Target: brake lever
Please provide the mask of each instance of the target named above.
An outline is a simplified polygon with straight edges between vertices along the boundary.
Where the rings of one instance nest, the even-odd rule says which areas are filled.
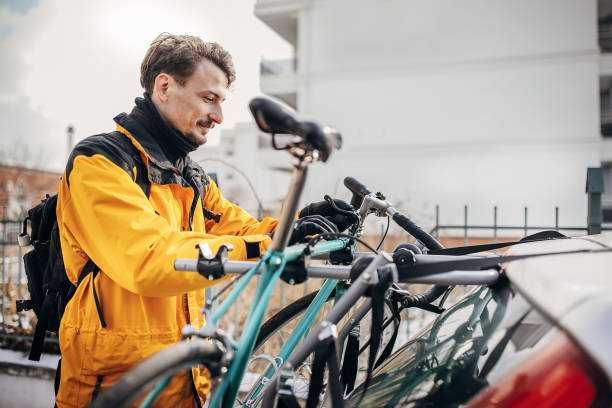
[[[357,222],[358,222],[360,218],[356,210],[351,211],[349,210],[345,210],[338,207],[334,201],[328,194],[324,195],[324,199],[332,208],[333,209],[340,214],[350,216],[355,218]]]

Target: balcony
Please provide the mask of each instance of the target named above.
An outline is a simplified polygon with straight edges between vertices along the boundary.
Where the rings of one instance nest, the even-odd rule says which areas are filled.
[[[262,60],[260,63],[260,84],[262,92],[280,99],[295,109],[297,104],[297,91],[298,85],[297,62],[295,58],[290,59],[278,60]]]
[[[606,23],[602,23],[600,22],[598,26],[599,45],[602,53],[608,53],[612,52],[612,24]]]
[[[299,12],[303,6],[303,1],[299,0],[257,0],[254,10],[255,17],[257,17],[283,38],[295,47],[297,43],[297,36],[298,16]]]
[[[295,74],[297,67],[297,61],[294,57],[290,59],[276,60],[262,60],[260,63],[260,70],[261,76],[284,74]]]

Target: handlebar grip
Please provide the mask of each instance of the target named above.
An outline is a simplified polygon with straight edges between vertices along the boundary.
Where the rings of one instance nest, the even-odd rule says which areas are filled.
[[[372,192],[363,184],[354,178],[349,176],[344,178],[344,184],[353,194],[350,204],[356,209],[360,207],[364,197]]]
[[[431,250],[442,249],[443,247],[437,240],[414,223],[407,217],[402,214],[398,212],[393,215],[393,220],[401,227],[407,232],[423,243],[427,248]]]

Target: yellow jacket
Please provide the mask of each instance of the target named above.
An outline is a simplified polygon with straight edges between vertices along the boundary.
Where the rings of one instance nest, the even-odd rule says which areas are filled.
[[[123,113],[116,118],[118,132],[88,137],[74,148],[61,182],[57,207],[57,216],[64,262],[69,279],[76,284],[81,270],[89,258],[101,269],[94,279],[91,273],[80,283],[61,320],[59,338],[62,355],[60,388],[57,397],[58,407],[82,407],[133,366],[154,353],[180,340],[182,327],[188,323],[198,328],[204,323],[199,311],[204,302],[204,289],[215,284],[196,273],[174,271],[173,265],[175,258],[197,258],[196,243],[206,240],[214,253],[222,243],[231,243],[235,249],[228,254],[231,260],[242,260],[257,256],[267,248],[271,239],[265,234],[275,230],[278,221],[268,218],[259,222],[239,207],[224,199],[216,185],[199,166],[186,157],[182,173],[171,165],[153,136]],[[203,403],[211,387],[205,370],[193,369],[193,383],[189,373],[177,374],[157,401],[162,406],[193,406],[195,389]],[[102,327],[93,296],[94,286],[99,298],[106,327]],[[135,155],[126,151],[125,141],[131,142]],[[214,220],[212,214],[219,214],[219,223]]]

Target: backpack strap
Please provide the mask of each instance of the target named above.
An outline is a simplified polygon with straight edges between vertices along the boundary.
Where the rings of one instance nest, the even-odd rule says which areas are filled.
[[[55,311],[56,301],[57,301],[56,297],[47,295],[44,299],[40,309],[40,314],[36,325],[29,356],[29,360],[35,361],[39,361],[42,353],[47,327],[47,323],[50,318],[51,313]]]
[[[96,306],[97,312],[102,326],[104,329],[107,325],[103,316],[103,312],[101,304],[95,286],[95,278],[101,269],[89,258],[82,270],[77,283],[77,288],[84,278],[91,273],[93,274],[92,279],[92,287],[94,299]]]
[[[53,296],[47,293],[40,308],[40,315],[36,325],[29,356],[29,360],[35,361],[39,361],[42,353],[46,333],[51,316],[57,309],[57,296]],[[99,271],[99,269],[91,259],[89,259],[82,270],[77,283],[77,287],[89,273],[93,273],[95,277]],[[94,285],[94,298],[102,327],[107,327],[103,317],[102,310]]]
[[[131,156],[132,162],[129,170],[132,171],[134,166],[136,169],[136,173],[134,178],[134,182],[139,185],[148,199],[150,197],[151,185],[146,165],[143,161],[140,151],[136,148],[128,137],[124,134],[118,131],[114,131],[106,135],[111,138],[127,153]]]

